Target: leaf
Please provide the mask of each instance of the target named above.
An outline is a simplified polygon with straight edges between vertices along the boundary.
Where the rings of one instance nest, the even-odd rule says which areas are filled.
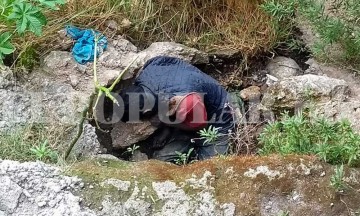
[[[8,55],[14,52],[15,51],[15,47],[11,44],[10,40],[11,34],[9,32],[5,32],[0,35],[0,59],[2,59],[4,55]]]
[[[49,8],[53,10],[59,10],[58,5],[62,5],[66,3],[65,0],[38,0],[42,6]]]
[[[14,19],[18,20],[16,22],[17,30],[19,33],[23,33],[27,30],[29,30],[35,34],[35,35],[40,36],[42,33],[42,26],[46,24],[46,19],[39,9],[31,4],[22,2],[19,2],[14,4],[13,8],[13,12],[8,16],[8,19]]]
[[[29,22],[29,30],[33,32],[34,32],[35,35],[40,36],[42,33],[42,26],[41,21],[37,18],[32,16],[28,18]]]

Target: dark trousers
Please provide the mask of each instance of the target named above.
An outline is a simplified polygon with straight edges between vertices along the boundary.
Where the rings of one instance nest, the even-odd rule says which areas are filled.
[[[193,155],[195,159],[199,160],[203,160],[218,155],[223,155],[227,154],[229,147],[229,133],[233,132],[234,126],[234,122],[233,115],[229,114],[222,115],[223,121],[221,122],[210,124],[214,127],[219,128],[219,135],[217,139],[213,142],[204,142],[205,140],[199,136],[198,132],[193,132],[185,131],[173,128],[164,128],[161,130],[170,130],[170,134],[166,140],[164,147],[153,152],[152,158],[169,162],[173,162],[180,157],[176,152],[183,154],[187,154],[192,147],[194,150]]]

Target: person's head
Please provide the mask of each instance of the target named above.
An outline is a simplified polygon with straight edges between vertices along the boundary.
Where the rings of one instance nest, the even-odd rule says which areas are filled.
[[[166,115],[173,118],[178,123],[177,127],[187,130],[198,130],[206,127],[207,123],[207,113],[203,99],[200,94],[194,92],[181,96],[175,96],[170,99],[169,104],[169,110]]]
[[[146,117],[154,112],[155,107],[154,100],[154,96],[148,92],[144,90],[144,88],[140,86],[132,85],[122,90],[121,91],[119,95],[123,101],[123,105],[119,107],[122,109],[124,113],[121,119],[121,121],[125,122],[128,121],[136,121],[141,120],[136,118],[142,118]]]

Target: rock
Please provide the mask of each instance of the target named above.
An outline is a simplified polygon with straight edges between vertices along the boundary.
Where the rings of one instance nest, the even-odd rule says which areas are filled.
[[[80,198],[72,194],[69,189],[78,189],[80,184],[80,179],[73,177],[68,177],[60,175],[60,171],[57,167],[50,166],[40,162],[31,162],[21,163],[13,161],[0,161],[0,171],[1,175],[0,180],[0,212],[4,212],[5,215],[42,215],[46,216],[57,215],[83,215],[96,216],[95,212],[89,209],[83,208],[80,204]],[[27,193],[29,196],[21,195]]]
[[[284,79],[276,83],[268,88],[263,97],[261,104],[263,110],[279,110],[291,108],[299,108],[303,105],[304,101],[308,101],[310,100],[317,103],[331,101],[344,101],[348,97],[349,93],[349,88],[345,81],[331,78],[323,76],[319,76],[310,74],[305,74],[307,75],[298,76]]]
[[[146,49],[138,53],[135,53],[131,46],[126,45],[126,43],[122,43],[122,48],[117,47],[113,49],[110,47],[99,59],[99,63],[104,67],[109,69],[109,68],[121,71],[129,65],[135,59],[136,59],[134,63],[130,66],[129,71],[125,74],[123,78],[124,80],[133,78],[137,72],[146,62],[152,58],[159,56],[167,56],[176,57],[191,63],[196,64],[204,64],[210,62],[207,54],[198,50],[184,46],[184,45],[171,42],[157,42],[152,44]],[[119,50],[126,50],[126,52],[119,52]]]
[[[354,129],[358,132],[360,132],[360,101],[356,101],[350,100],[352,101],[341,102],[337,101],[318,104],[315,109],[315,113],[319,115],[322,115],[327,118],[334,121],[339,121],[344,119],[349,120]]]
[[[64,51],[51,51],[50,54],[45,57],[44,62],[44,66],[51,72],[65,73],[65,75],[67,71],[62,70],[58,70],[60,69],[71,66],[75,66],[76,63],[75,62],[70,52]]]
[[[149,159],[147,155],[138,150],[137,149],[131,157],[131,161],[136,162],[145,161]]]
[[[85,157],[93,156],[98,154],[100,150],[100,144],[98,140],[98,138],[95,132],[95,128],[86,121],[85,120],[83,127],[83,132],[82,134],[75,145],[72,151],[72,153],[77,159]]]
[[[113,155],[109,154],[99,154],[95,155],[91,158],[98,159],[105,161],[111,160],[112,161],[121,161],[120,159]]]
[[[103,187],[107,186],[105,185],[110,185],[116,187],[118,190],[123,191],[128,191],[131,185],[131,182],[129,181],[124,181],[116,179],[108,179],[103,182],[99,184]]]
[[[165,56],[176,57],[193,64],[205,64],[209,62],[209,58],[207,54],[201,51],[197,50],[193,48],[190,48],[181,44],[170,42],[157,42],[152,44],[149,47],[143,51],[139,53],[139,59],[144,63],[148,60],[154,57],[159,56]]]
[[[105,26],[110,29],[113,30],[117,30],[118,29],[118,25],[116,21],[114,20],[108,20],[105,22]]]
[[[143,121],[145,122],[137,123],[127,123],[119,122],[115,124],[114,125],[112,132],[111,130],[111,135],[113,142],[113,147],[116,149],[120,149],[125,148],[132,145],[144,140],[154,133],[157,128],[151,125],[151,123],[147,121]]]
[[[7,89],[14,86],[15,84],[15,82],[12,71],[11,72],[10,68],[2,65],[0,65],[0,89],[4,89],[7,88]]]
[[[243,100],[246,101],[253,101],[255,100],[260,101],[261,94],[260,89],[260,87],[256,86],[251,86],[247,88],[240,91],[240,95]]]
[[[279,79],[282,79],[294,76],[300,75],[302,71],[298,64],[292,59],[284,57],[278,56],[280,57],[276,57],[269,62],[266,68],[270,75],[274,76]]]
[[[69,78],[72,86],[75,87],[77,86],[79,82],[79,78],[76,76],[72,74],[68,76],[70,77]]]
[[[344,196],[340,201],[328,195],[336,193],[334,188],[328,186],[335,167],[309,156],[278,156],[274,155],[265,157],[229,157],[225,160],[212,159],[180,167],[171,164],[153,160],[137,163],[132,163],[123,161],[107,163],[92,159],[76,163],[62,171],[56,167],[39,162],[31,162],[21,163],[13,161],[0,161],[0,215],[42,215],[47,216],[58,215],[83,216],[126,215],[152,215],[156,216],[169,215],[179,216],[184,215],[196,216],[201,215],[221,215],[225,216],[244,215],[276,215],[280,212],[285,210],[295,215],[334,215],[347,215],[349,209],[356,209],[360,200],[360,194],[355,192],[360,186],[358,179],[359,168],[347,169],[345,178],[354,178],[351,184],[354,191],[349,191],[352,196]],[[13,202],[4,202],[11,196]],[[325,171],[327,175],[319,177]],[[303,170],[306,168],[311,175]],[[8,209],[14,210],[9,214]],[[64,170],[68,176],[63,175]],[[342,203],[346,201],[347,207]],[[332,208],[328,207],[332,202]]]
[[[22,193],[22,188],[14,182],[7,176],[0,176],[0,186],[1,184],[0,191],[0,197],[1,195],[0,204],[0,211],[4,211],[5,213],[9,214],[13,213],[18,205],[20,197]]]

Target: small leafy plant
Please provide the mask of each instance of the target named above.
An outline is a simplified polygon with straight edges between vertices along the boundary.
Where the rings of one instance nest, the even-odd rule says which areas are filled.
[[[137,145],[133,145],[132,147],[128,147],[126,151],[126,153],[131,154],[129,155],[134,155],[135,151],[141,147]]]
[[[45,141],[41,143],[41,144],[30,149],[31,152],[36,156],[37,160],[44,161],[49,161],[56,162],[57,158],[57,154],[48,146],[48,142],[46,139]]]
[[[187,164],[194,149],[195,148],[191,148],[187,153],[183,153],[176,151],[174,152],[176,153],[178,157],[175,161],[175,164],[180,165],[185,165]]]
[[[208,129],[205,128],[199,131],[200,138],[203,139],[204,139],[204,144],[213,142],[217,140],[220,135],[219,130],[221,128],[216,128],[211,125],[211,126],[208,127]]]
[[[360,166],[360,135],[355,132],[348,121],[332,122],[324,118],[314,117],[301,113],[291,117],[286,113],[282,115],[282,116],[280,121],[268,125],[260,135],[259,140],[262,146],[259,151],[260,154],[264,155],[272,153],[289,154],[314,154],[324,161],[333,164],[346,164],[350,166]]]
[[[0,34],[0,63],[2,63],[4,57],[14,52],[15,48],[11,41],[12,35],[16,33],[22,35],[27,31],[31,32],[38,36],[42,35],[43,26],[47,24],[47,20],[43,12],[46,10],[59,10],[58,6],[65,4],[65,0],[2,0],[0,3],[0,21],[6,24],[7,29],[15,29],[11,32],[7,31]]]
[[[334,187],[337,192],[342,192],[345,188],[346,190],[346,184],[343,180],[344,176],[344,166],[342,165],[338,166],[336,166],[335,170],[334,168],[335,173],[331,176],[330,183],[331,186]]]

